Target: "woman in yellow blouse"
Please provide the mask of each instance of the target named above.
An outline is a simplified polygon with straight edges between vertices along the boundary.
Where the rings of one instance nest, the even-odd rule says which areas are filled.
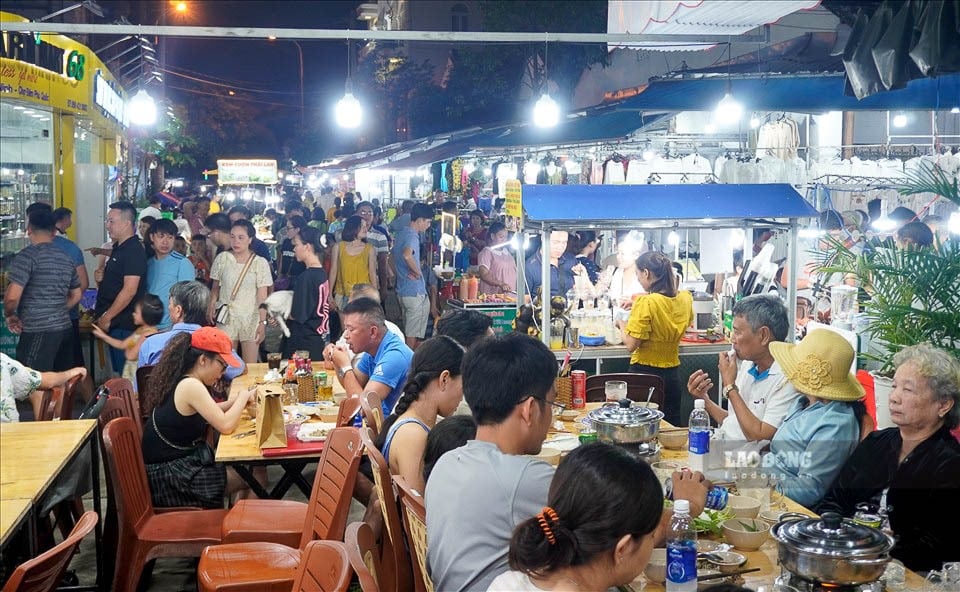
[[[674,425],[680,425],[680,400],[682,387],[679,376],[679,341],[693,319],[692,296],[688,291],[678,291],[671,261],[661,252],[649,251],[639,256],[636,263],[638,279],[647,293],[636,298],[632,306],[628,322],[619,321],[618,325],[622,332],[623,341],[631,355],[630,372],[653,374],[663,378],[665,387],[664,406],[665,419]]]
[[[333,247],[329,278],[333,288],[331,301],[337,311],[345,306],[354,285],[359,283],[372,285],[376,290],[378,286],[377,265],[376,252],[372,245],[364,241],[368,230],[359,216],[352,216],[346,220],[341,235],[341,240]]]

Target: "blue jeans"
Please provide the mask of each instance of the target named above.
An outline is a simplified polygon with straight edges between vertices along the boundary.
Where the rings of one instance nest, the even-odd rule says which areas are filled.
[[[126,360],[124,350],[111,347],[109,354],[113,371],[118,375],[122,373]],[[123,341],[133,333],[131,329],[111,328],[108,334],[114,338]]]

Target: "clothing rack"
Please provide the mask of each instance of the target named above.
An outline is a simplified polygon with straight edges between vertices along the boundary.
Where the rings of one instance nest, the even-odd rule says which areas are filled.
[[[897,178],[826,174],[811,181],[811,185],[818,186],[823,188],[850,191],[864,191],[874,189],[878,190],[899,188],[901,184]]]

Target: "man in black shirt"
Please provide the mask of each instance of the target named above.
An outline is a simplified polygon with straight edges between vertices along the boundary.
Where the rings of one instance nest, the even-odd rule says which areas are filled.
[[[135,329],[132,316],[135,304],[145,294],[146,255],[143,245],[137,238],[135,231],[136,210],[131,202],[119,201],[110,204],[106,222],[107,233],[113,242],[112,252],[107,261],[102,280],[99,284],[95,312],[98,326],[114,338],[124,341]],[[111,362],[115,372],[120,373],[126,360],[123,350],[111,348]]]

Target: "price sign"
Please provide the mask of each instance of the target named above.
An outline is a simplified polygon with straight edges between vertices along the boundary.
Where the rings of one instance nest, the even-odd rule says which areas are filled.
[[[522,187],[520,181],[516,179],[511,179],[506,182],[505,199],[504,205],[506,215],[518,218],[522,218]]]

